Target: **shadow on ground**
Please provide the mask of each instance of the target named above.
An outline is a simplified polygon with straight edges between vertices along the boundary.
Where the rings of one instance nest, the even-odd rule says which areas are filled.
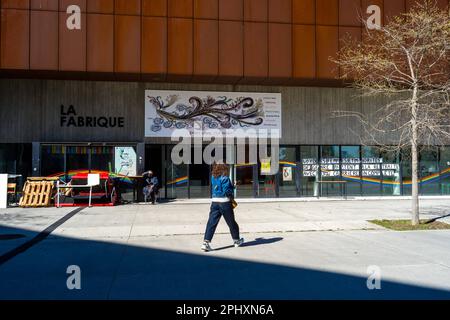
[[[263,263],[216,257],[209,254],[193,254],[99,241],[66,238],[53,235],[0,263],[0,299],[179,299],[183,300],[210,299],[401,299],[450,299],[450,292],[386,281],[382,281],[382,290],[368,290],[366,284],[367,278],[316,270],[278,265],[274,263]],[[5,240],[9,235],[26,235],[26,239],[14,239],[7,241],[0,241],[0,246],[10,246],[9,252],[38,236],[28,231],[0,226],[0,232]],[[81,268],[81,290],[68,290],[66,284],[68,278],[67,267],[75,264]],[[241,252],[244,259],[247,250],[256,245],[270,245],[272,250],[282,238],[258,238],[247,243]]]

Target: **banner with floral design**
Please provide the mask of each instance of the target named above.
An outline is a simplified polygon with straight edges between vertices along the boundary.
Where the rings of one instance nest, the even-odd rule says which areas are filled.
[[[254,129],[278,130],[281,137],[281,94],[275,93],[216,92],[179,91],[161,91],[145,90],[145,137],[171,137],[173,131],[177,129],[187,129],[190,133],[200,129],[207,133],[209,129],[220,129],[224,134],[230,129]]]

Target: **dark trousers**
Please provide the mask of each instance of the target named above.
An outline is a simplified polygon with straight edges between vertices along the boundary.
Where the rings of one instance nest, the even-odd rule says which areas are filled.
[[[155,198],[158,191],[157,188],[151,187],[152,186],[147,186],[143,188],[144,198],[145,202],[150,198],[151,203],[155,203]]]
[[[234,240],[240,240],[239,231],[239,227],[235,219],[233,209],[230,202],[226,202],[222,203],[218,202],[213,202],[211,205],[208,223],[207,223],[205,235],[204,240],[211,241],[214,235],[217,226],[222,216],[223,216],[230,230],[231,235]]]

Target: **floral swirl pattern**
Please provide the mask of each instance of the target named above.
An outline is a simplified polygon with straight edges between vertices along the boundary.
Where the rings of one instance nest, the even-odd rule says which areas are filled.
[[[163,128],[175,128],[179,129],[186,128],[192,128],[195,121],[201,120],[203,127],[211,129],[220,128],[227,129],[233,126],[247,127],[252,126],[260,126],[263,122],[263,104],[260,98],[256,100],[249,97],[243,97],[232,99],[223,96],[216,99],[209,96],[204,99],[194,96],[189,99],[189,105],[180,103],[177,104],[178,99],[178,95],[169,95],[164,102],[161,96],[148,96],[149,102],[154,106],[159,117],[154,118],[151,128],[153,132],[159,131]]]

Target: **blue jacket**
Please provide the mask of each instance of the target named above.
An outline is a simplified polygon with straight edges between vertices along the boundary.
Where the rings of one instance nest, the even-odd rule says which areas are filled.
[[[216,177],[212,176],[211,182],[212,190],[212,198],[233,197],[234,195],[234,187],[229,177],[227,176],[220,176],[216,178]]]

